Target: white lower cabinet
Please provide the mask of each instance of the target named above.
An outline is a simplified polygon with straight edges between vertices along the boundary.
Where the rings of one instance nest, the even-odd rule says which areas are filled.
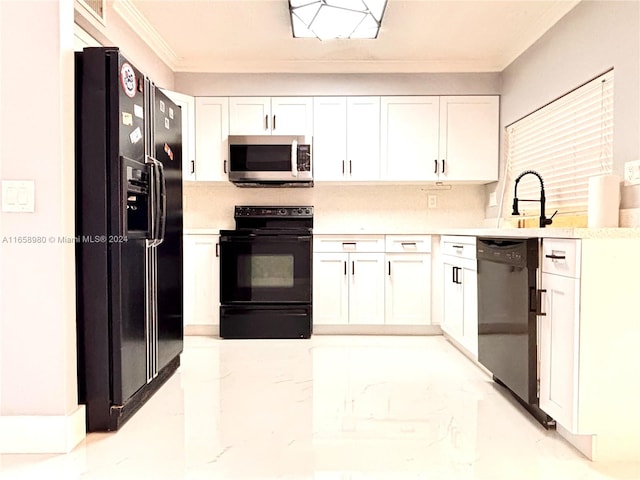
[[[431,240],[430,236],[370,235],[338,236],[329,235],[314,235],[313,317],[315,325],[429,325],[431,312]]]
[[[372,325],[384,323],[384,253],[350,252],[314,252],[313,307],[314,324],[344,325],[349,324],[361,324]]]
[[[580,289],[579,269],[580,259],[580,242],[576,240],[552,239],[544,239],[542,251],[542,310],[545,314],[538,317],[540,376],[540,390],[539,394],[540,408],[552,417],[562,426],[572,432],[577,433],[577,394],[578,390],[577,371],[579,335]]]
[[[183,253],[184,287],[184,322],[186,334],[193,328],[198,329],[206,326],[210,327],[219,325],[219,262],[218,249],[219,235],[209,234],[188,234],[184,237]]]
[[[475,237],[457,236],[442,236],[441,241],[443,272],[443,315],[441,325],[442,330],[468,352],[472,357],[477,358],[478,347],[477,316],[477,270]]]
[[[427,236],[410,236],[386,235],[385,309],[385,324],[394,325],[431,325],[431,238]]]

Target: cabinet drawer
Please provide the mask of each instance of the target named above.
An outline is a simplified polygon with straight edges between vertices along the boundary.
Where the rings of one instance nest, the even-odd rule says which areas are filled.
[[[461,258],[474,259],[476,258],[476,237],[470,236],[441,236],[441,246],[442,254],[449,255]]]
[[[431,236],[419,235],[386,235],[385,240],[385,251],[389,253],[403,252],[406,253],[416,252],[423,253],[431,253]]]
[[[314,235],[313,242],[313,248],[314,252],[377,252],[381,253],[384,252],[384,235],[352,235],[346,236],[324,235]]]
[[[549,273],[575,278],[580,278],[580,269],[581,245],[580,240],[570,239],[549,239],[545,238],[542,242],[542,272]]]

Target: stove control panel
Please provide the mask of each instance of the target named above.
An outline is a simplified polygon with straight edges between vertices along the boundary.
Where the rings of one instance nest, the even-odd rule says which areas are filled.
[[[313,206],[235,206],[234,218],[277,218],[285,217],[308,218],[313,218]]]

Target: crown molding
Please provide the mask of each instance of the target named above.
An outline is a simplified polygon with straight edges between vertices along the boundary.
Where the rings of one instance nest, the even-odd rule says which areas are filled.
[[[178,61],[178,57],[176,54],[157,31],[142,14],[133,3],[132,0],[115,0],[113,4],[113,8],[120,16],[134,31],[154,52],[171,69],[175,71]]]

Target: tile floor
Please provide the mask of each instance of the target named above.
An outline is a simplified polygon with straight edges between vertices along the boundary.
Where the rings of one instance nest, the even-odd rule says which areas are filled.
[[[481,371],[441,337],[314,336],[311,340],[234,341],[203,337],[187,337],[181,369],[117,434],[91,434],[69,455],[0,455],[0,476],[1,480],[32,479],[96,479],[319,480],[563,480],[640,479],[640,464],[602,464],[590,462],[553,431],[545,431]]]

